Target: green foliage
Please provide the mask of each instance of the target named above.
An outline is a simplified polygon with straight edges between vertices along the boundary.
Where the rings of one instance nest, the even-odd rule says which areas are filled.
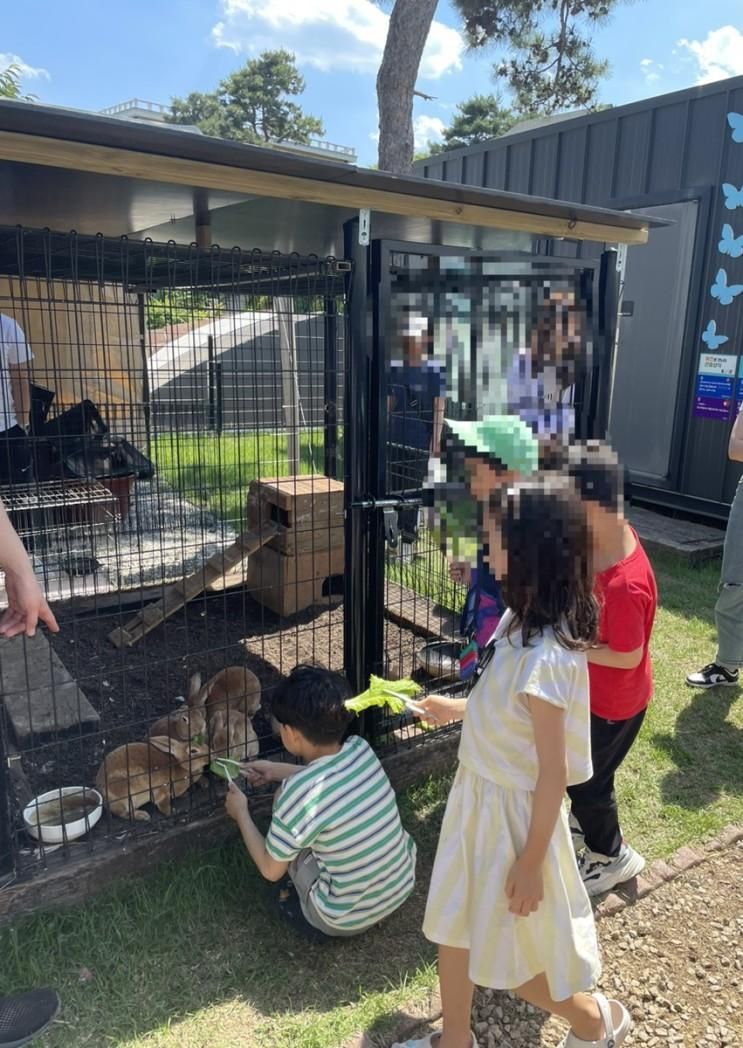
[[[273,141],[305,144],[312,136],[324,134],[323,124],[318,118],[304,113],[301,107],[289,99],[303,94],[305,81],[297,69],[294,55],[286,50],[266,51],[222,80],[213,93],[193,92],[184,98],[173,98],[172,115],[168,118],[171,123],[195,125],[208,135],[254,144],[263,144]]]
[[[497,94],[477,95],[459,104],[453,120],[444,133],[442,142],[432,144],[430,151],[433,154],[467,146],[499,137],[512,128],[520,117],[510,107],[504,106]]]
[[[181,323],[206,319],[221,312],[222,306],[219,300],[211,297],[208,292],[167,288],[154,293],[149,297],[146,307],[147,325],[150,331]]]
[[[20,101],[35,101],[35,96],[31,95],[23,95],[20,84],[21,72],[20,67],[16,64],[11,64],[5,69],[0,71],[0,98],[10,99]]]
[[[495,67],[495,77],[505,80],[513,93],[518,112],[548,115],[569,108],[594,106],[600,80],[608,71],[608,63],[596,57],[591,47],[591,36],[596,26],[606,20],[619,0],[455,0],[455,5],[463,18],[466,37],[474,49],[494,44],[507,46],[512,53]]]

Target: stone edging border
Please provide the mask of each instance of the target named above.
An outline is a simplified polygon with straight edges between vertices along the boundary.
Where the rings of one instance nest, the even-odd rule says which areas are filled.
[[[712,840],[697,846],[682,845],[668,860],[655,860],[622,894],[611,892],[595,907],[595,916],[597,920],[615,915],[692,869],[703,864],[712,857],[743,840],[743,824],[728,826]],[[441,1000],[438,990],[434,990],[429,996],[427,1004],[414,1004],[401,1006],[406,1012],[404,1020],[396,1030],[390,1034],[390,1040],[404,1041],[416,1032],[422,1025],[435,1023],[441,1016]],[[361,1033],[344,1043],[343,1048],[375,1048],[375,1042],[365,1033]]]

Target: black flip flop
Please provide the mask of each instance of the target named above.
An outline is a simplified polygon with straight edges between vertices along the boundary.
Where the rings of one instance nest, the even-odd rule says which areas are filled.
[[[274,908],[283,920],[288,923],[307,941],[313,944],[323,944],[331,938],[310,924],[304,915],[296,889],[288,875],[274,886],[273,896]]]

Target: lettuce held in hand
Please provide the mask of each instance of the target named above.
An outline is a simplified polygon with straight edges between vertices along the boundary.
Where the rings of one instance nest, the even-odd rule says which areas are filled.
[[[371,674],[369,688],[359,695],[346,701],[346,708],[353,713],[358,714],[371,707],[385,707],[395,714],[403,714],[407,708],[406,699],[414,699],[422,690],[421,686],[411,679],[405,679],[397,681],[386,681]]]

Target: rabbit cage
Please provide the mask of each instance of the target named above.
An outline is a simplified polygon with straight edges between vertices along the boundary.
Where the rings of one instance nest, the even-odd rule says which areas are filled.
[[[103,756],[114,748],[146,737],[152,723],[184,703],[190,678],[198,672],[205,680],[232,664],[255,672],[264,697],[290,667],[309,659],[342,669],[343,482],[343,395],[347,263],[330,258],[299,257],[38,232],[18,228],[0,234],[0,313],[18,323],[32,352],[28,367],[32,480],[16,471],[6,442],[1,495],[25,544],[61,627],[60,633],[2,642],[3,737],[10,773],[5,783],[11,819],[3,866],[21,874],[57,860],[52,847],[35,842],[26,832],[21,812],[30,799],[63,786],[92,786]],[[178,820],[204,813],[220,801],[211,779],[207,790],[190,790],[175,803]],[[128,834],[136,824],[106,813],[87,840]],[[251,722],[262,751],[274,746],[265,712],[257,712]],[[310,545],[293,551],[290,527],[309,529]]]

